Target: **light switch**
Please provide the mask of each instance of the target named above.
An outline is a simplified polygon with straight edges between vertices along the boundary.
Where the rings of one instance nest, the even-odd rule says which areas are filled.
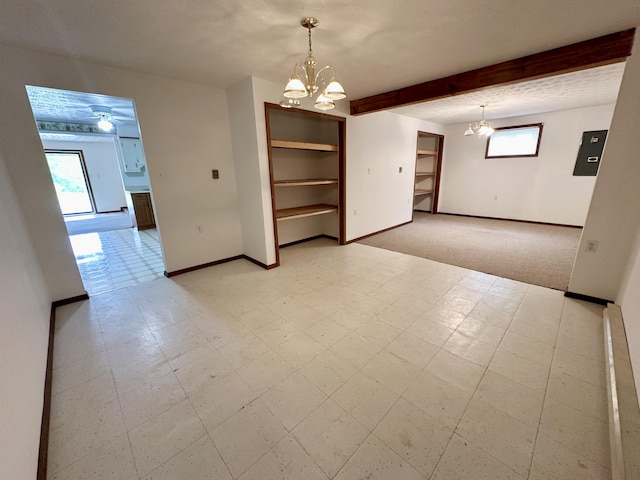
[[[213,169],[212,172],[212,178],[215,179],[219,179],[219,170],[215,169]]]

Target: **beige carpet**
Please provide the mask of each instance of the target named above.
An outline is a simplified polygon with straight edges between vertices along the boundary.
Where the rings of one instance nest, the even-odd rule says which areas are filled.
[[[408,254],[524,282],[560,290],[567,289],[582,230],[578,228],[544,225],[510,221],[456,216],[443,214],[433,215],[415,211],[413,223],[363,239],[359,243]]]

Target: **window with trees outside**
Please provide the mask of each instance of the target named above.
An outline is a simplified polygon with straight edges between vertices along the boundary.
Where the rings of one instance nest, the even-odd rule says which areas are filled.
[[[494,133],[487,140],[487,144],[485,158],[535,157],[538,156],[543,125],[542,123],[507,127],[496,128]]]

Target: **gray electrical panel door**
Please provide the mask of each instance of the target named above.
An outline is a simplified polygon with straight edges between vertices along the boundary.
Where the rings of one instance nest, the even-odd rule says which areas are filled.
[[[608,130],[602,130],[600,131],[591,131],[583,132],[582,139],[577,158],[573,174],[575,176],[594,176],[597,174],[607,135]]]

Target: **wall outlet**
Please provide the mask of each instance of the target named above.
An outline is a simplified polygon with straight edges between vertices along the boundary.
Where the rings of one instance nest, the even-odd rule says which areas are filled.
[[[202,229],[201,226],[198,225],[196,228],[197,233],[202,233]]]
[[[587,240],[586,243],[585,248],[585,252],[592,253],[596,253],[597,251],[598,245],[598,241],[592,240]]]
[[[213,169],[212,172],[212,178],[215,179],[219,179],[219,170],[215,169]]]
[[[401,165],[399,168],[399,173],[402,173],[403,169],[403,168]]]

